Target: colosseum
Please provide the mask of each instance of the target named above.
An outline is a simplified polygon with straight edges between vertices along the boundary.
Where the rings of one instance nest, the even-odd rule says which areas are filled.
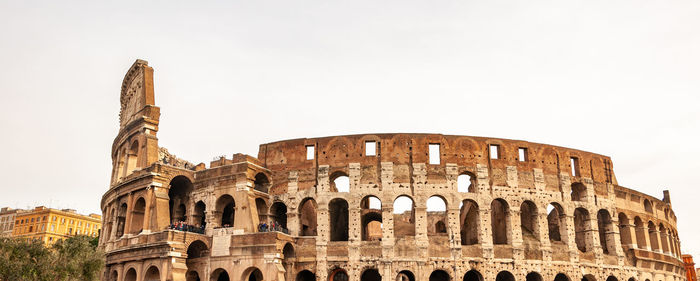
[[[241,154],[218,158],[206,165],[181,160],[158,145],[159,108],[155,104],[152,69],[146,61],[137,60],[125,75],[121,90],[120,130],[112,145],[113,171],[109,188],[101,200],[104,231],[99,241],[107,256],[103,280],[116,281],[186,280],[233,281],[349,281],[458,281],[676,281],[685,280],[675,217],[667,190],[661,199],[618,185],[610,157],[579,150],[517,140],[434,134],[370,134],[284,140],[260,145],[257,157]]]

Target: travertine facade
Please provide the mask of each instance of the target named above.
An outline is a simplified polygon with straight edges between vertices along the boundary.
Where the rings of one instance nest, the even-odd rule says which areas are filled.
[[[577,150],[514,140],[432,134],[374,134],[288,140],[261,145],[257,157],[238,154],[198,166],[177,158],[158,146],[159,108],[154,105],[153,70],[145,61],[137,61],[129,70],[122,85],[120,131],[113,144],[113,174],[110,188],[102,198],[104,225],[100,243],[107,253],[105,280],[131,281],[152,280],[189,280],[282,281],[327,280],[336,281],[415,280],[579,281],[677,281],[685,279],[675,218],[667,191],[661,200],[618,185],[609,157]]]

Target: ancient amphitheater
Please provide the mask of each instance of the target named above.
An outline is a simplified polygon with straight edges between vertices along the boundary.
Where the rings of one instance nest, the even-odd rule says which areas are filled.
[[[684,279],[676,221],[667,190],[660,199],[618,185],[609,157],[579,150],[515,140],[433,134],[371,134],[287,140],[260,145],[257,157],[239,154],[196,165],[173,156],[158,145],[159,108],[154,105],[153,70],[145,61],[137,60],[125,76],[121,92],[120,130],[112,145],[113,172],[110,187],[101,200],[104,230],[100,243],[108,255],[103,280],[118,281],[166,280],[299,281],[453,280],[480,281],[678,281]]]

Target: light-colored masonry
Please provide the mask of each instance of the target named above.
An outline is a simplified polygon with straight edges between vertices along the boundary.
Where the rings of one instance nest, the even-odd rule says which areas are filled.
[[[679,237],[668,191],[661,200],[618,185],[609,157],[583,151],[515,140],[433,134],[371,134],[288,140],[261,145],[257,157],[239,154],[196,165],[178,158],[158,146],[157,134],[160,114],[153,93],[153,70],[145,61],[137,60],[124,77],[121,100],[120,130],[112,146],[113,171],[110,188],[102,197],[103,227],[100,244],[108,252],[103,280],[118,281],[166,280],[303,281],[307,280],[352,281],[397,280],[401,281],[484,280],[509,281],[678,281],[684,279]]]

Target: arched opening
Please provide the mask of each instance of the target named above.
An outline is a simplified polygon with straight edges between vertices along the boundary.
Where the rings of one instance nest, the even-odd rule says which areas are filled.
[[[614,231],[611,217],[608,211],[604,209],[598,211],[597,217],[599,237],[601,246],[604,254],[609,254],[615,252],[614,238]]]
[[[267,204],[264,199],[260,198],[256,198],[255,201],[257,214],[258,214],[259,223],[267,223],[267,216],[268,218],[267,210],[268,212]]]
[[[113,270],[110,275],[109,281],[118,281],[118,272],[115,270]]]
[[[292,274],[292,270],[294,266],[295,256],[295,252],[294,248],[291,243],[286,243],[284,247],[283,248],[282,253],[283,255],[282,264],[286,272],[285,275],[285,279],[290,280],[292,279],[291,274]]]
[[[586,236],[590,228],[590,223],[589,214],[587,210],[583,208],[577,208],[574,212],[575,239],[576,244],[579,251],[583,252],[587,252],[591,249],[591,245],[589,242],[590,238]]]
[[[119,207],[119,209],[117,217],[117,225],[116,238],[122,237],[124,235],[125,229],[125,221],[127,213],[127,205],[128,204],[124,203]]]
[[[483,281],[483,277],[479,271],[473,269],[471,270],[469,270],[465,275],[464,274],[463,281]]]
[[[447,220],[447,211],[446,213],[447,206],[445,201],[443,197],[437,196],[432,196],[427,200],[426,205],[427,219],[427,223],[426,227],[428,227],[427,232],[428,236],[435,235],[443,235],[447,234],[447,230],[446,226]]]
[[[160,273],[158,268],[154,266],[151,266],[146,272],[145,276],[144,277],[144,281],[160,281]]]
[[[316,278],[315,274],[308,270],[302,270],[302,271],[298,273],[295,280],[298,281],[315,281],[316,279]]]
[[[493,245],[504,244],[508,244],[508,233],[507,226],[509,221],[509,217],[508,206],[505,200],[499,198],[492,201],[491,206],[491,221],[493,241]]]
[[[653,210],[651,202],[647,199],[645,199],[644,202],[644,207],[645,211],[649,213],[653,213]]]
[[[651,221],[649,221],[648,224],[648,237],[649,235],[651,249],[654,251],[658,251],[660,250],[659,245],[657,232],[655,224]]]
[[[214,270],[210,276],[210,281],[230,281],[229,275],[228,275],[227,271],[221,268],[217,268],[219,269]]]
[[[633,243],[632,240],[631,231],[631,227],[629,219],[626,214],[622,213],[618,213],[618,219],[620,234],[620,241],[622,246],[626,246],[627,248],[631,248]]]
[[[333,192],[350,192],[350,183],[348,175],[343,172],[336,172],[331,175],[330,180],[330,191]]]
[[[134,141],[130,147],[127,154],[126,163],[127,161],[126,166],[127,168],[125,172],[126,172],[124,176],[131,174],[134,171],[138,168],[139,168],[139,162],[140,162],[138,158],[139,152],[139,143],[138,141]]]
[[[496,277],[496,281],[515,281],[515,279],[513,275],[510,272],[506,271],[502,271],[498,273]]]
[[[429,281],[449,281],[451,280],[450,276],[446,271],[442,270],[436,270],[432,272],[429,277]]]
[[[638,248],[643,249],[647,249],[649,244],[648,244],[645,236],[646,236],[645,224],[644,223],[641,219],[640,217],[635,217],[635,235]]]
[[[146,206],[145,198],[141,197],[135,203],[132,211],[131,218],[130,234],[139,234],[143,230],[144,218]]]
[[[522,235],[524,240],[529,240],[532,242],[539,242],[537,229],[538,221],[538,215],[536,205],[531,201],[524,201],[520,207],[520,211],[521,227]]]
[[[612,276],[610,276],[605,280],[608,281],[618,281],[618,279],[614,276],[610,275]]]
[[[587,190],[586,186],[581,183],[576,182],[578,183],[573,183],[571,187],[571,200],[574,201],[584,201],[587,196]]]
[[[361,274],[361,278],[360,281],[381,281],[381,276],[378,271],[379,270],[373,269],[367,269]]]
[[[399,272],[397,276],[396,281],[415,281],[415,277],[414,275],[411,271],[407,270],[403,270]]]
[[[194,271],[188,271],[185,276],[186,277],[186,281],[201,281],[200,277],[199,276],[198,272]]]
[[[287,208],[285,204],[281,202],[274,202],[270,208],[270,213],[271,223],[278,225],[282,228],[282,232],[287,233]]]
[[[408,236],[415,236],[415,213],[414,202],[410,197],[405,195],[401,195],[396,198],[393,205],[394,229],[394,236],[397,238]]]
[[[199,240],[196,240],[189,245],[187,249],[187,258],[188,262],[192,259],[200,258],[202,257],[206,257],[208,254],[208,248],[205,243]]]
[[[474,245],[479,243],[479,209],[477,204],[475,201],[467,199],[461,202],[460,211],[460,225],[461,245]]]
[[[260,281],[264,280],[263,277],[263,275],[260,269],[256,268],[250,268],[245,271],[245,273],[244,280],[249,281]]]
[[[330,235],[331,241],[348,241],[349,221],[348,202],[341,198],[337,198],[330,201],[329,205]]]
[[[299,215],[300,217],[299,221],[300,225],[300,236],[317,236],[317,204],[313,198],[305,198],[299,206]]]
[[[128,269],[124,277],[124,281],[136,281],[137,279],[137,274],[135,269],[133,268],[129,268],[131,269]]]
[[[543,281],[542,277],[539,273],[535,272],[531,272],[526,275],[526,281]]]
[[[349,276],[345,270],[340,268],[336,268],[338,269],[333,270],[329,276],[329,281],[347,281],[349,280]]]
[[[186,214],[186,205],[189,201],[191,193],[193,189],[193,185],[187,177],[183,176],[176,176],[170,181],[168,194],[169,198],[170,222],[172,224],[179,222],[183,222],[187,221]]]
[[[659,226],[659,230],[661,245],[661,250],[665,253],[669,253],[668,236],[667,231],[663,224],[660,223]]]
[[[548,224],[548,232],[550,241],[565,241],[561,238],[565,237],[566,229],[566,217],[561,206],[556,203],[550,203],[547,208],[548,214],[547,218]]]
[[[559,273],[555,276],[554,281],[570,281],[570,279],[566,275],[562,273]]]
[[[582,277],[581,281],[596,281],[595,277],[593,275],[589,274],[587,274]]]
[[[221,227],[234,227],[235,211],[235,201],[231,195],[225,194],[218,198],[216,202],[216,211],[220,214],[220,218],[219,222]]]
[[[475,186],[474,181],[475,177],[469,173],[464,173],[460,174],[457,179],[457,182],[458,192],[466,193],[469,192],[475,192]]]
[[[382,226],[381,201],[377,197],[371,196],[367,196],[361,200],[360,207],[361,209],[362,241],[377,241],[381,240],[382,236]]]
[[[202,229],[206,226],[206,204],[202,201],[198,201],[195,205],[193,216],[193,220],[196,225]]]
[[[269,181],[267,177],[264,173],[259,173],[255,175],[254,186],[254,190],[260,191],[266,193],[268,193],[269,187]]]

